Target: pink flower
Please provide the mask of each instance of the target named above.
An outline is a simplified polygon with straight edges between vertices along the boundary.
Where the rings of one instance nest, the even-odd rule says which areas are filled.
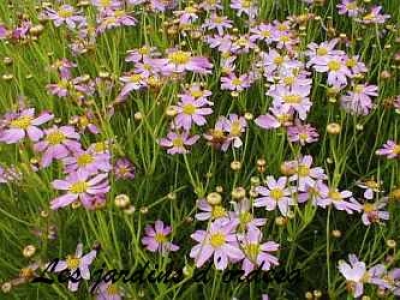
[[[357,2],[358,1],[348,0],[342,0],[342,2],[341,3],[337,5],[338,11],[339,14],[342,15],[346,14],[350,17],[354,17],[358,16],[362,9],[358,7]]]
[[[120,94],[121,98],[127,95],[132,91],[137,91],[147,86],[146,79],[147,77],[142,73],[138,74],[132,73],[130,74],[126,74],[126,76],[120,77],[120,81],[124,83],[125,84],[122,89]]]
[[[271,129],[275,129],[281,127],[281,124],[273,115],[269,114],[263,114],[265,115],[261,115],[254,120],[257,126],[267,130]]]
[[[251,0],[232,0],[230,6],[233,9],[237,11],[237,16],[239,17],[243,14],[247,15],[250,19],[254,19],[257,15],[258,14],[258,10],[255,1]]]
[[[218,204],[212,205],[208,203],[206,199],[198,199],[196,203],[198,208],[202,211],[198,213],[195,216],[196,219],[202,221],[210,220],[215,220],[221,218],[226,218],[228,217],[228,213],[224,207],[222,205]]]
[[[244,270],[245,277],[255,269],[261,267],[261,270],[266,271],[270,270],[271,266],[279,265],[278,258],[270,254],[270,252],[278,251],[280,245],[271,241],[270,242],[262,243],[262,233],[259,229],[255,228],[250,228],[245,236],[241,242],[241,246],[243,249],[245,256],[242,265],[242,270]]]
[[[304,125],[299,122],[294,126],[292,126],[287,129],[289,141],[295,143],[300,143],[300,145],[304,146],[305,144],[312,143],[318,141],[319,135],[315,128],[313,127],[309,124],[304,124]]]
[[[169,252],[174,252],[179,250],[179,246],[169,242],[167,236],[171,234],[172,230],[170,226],[166,226],[162,221],[158,220],[155,223],[154,227],[147,225],[145,229],[145,236],[141,239],[142,243],[146,246],[146,249],[152,252],[159,252],[163,254],[167,254]]]
[[[271,24],[261,24],[251,29],[250,28],[251,37],[250,35],[250,40],[251,42],[262,41],[266,44],[268,45],[272,43],[273,41],[276,30]]]
[[[320,199],[317,203],[317,205],[322,207],[324,208],[329,205],[333,205],[336,209],[341,211],[345,211],[349,214],[353,214],[354,210],[355,212],[359,212],[363,209],[362,208],[361,204],[356,201],[352,196],[352,192],[346,190],[344,191],[339,191],[335,188],[331,188],[329,191],[328,196],[324,199]]]
[[[240,148],[243,144],[242,139],[241,141],[241,136],[245,131],[247,126],[247,122],[243,116],[239,116],[235,114],[229,114],[227,119],[224,117],[220,118],[221,124],[224,131],[228,133],[227,139],[225,140],[223,145],[222,146],[222,151],[226,151],[231,144],[235,148]]]
[[[372,224],[373,223],[380,223],[382,219],[384,221],[390,220],[389,219],[389,212],[384,210],[382,210],[387,204],[387,198],[384,198],[379,201],[375,203],[371,203],[365,202],[362,207],[363,213],[361,218],[364,225],[368,226]]]
[[[93,250],[83,256],[83,246],[80,242],[77,246],[76,251],[74,255],[68,255],[65,260],[59,260],[54,269],[54,272],[58,273],[65,270],[70,270],[70,275],[73,279],[78,280],[78,282],[74,282],[71,280],[68,281],[68,288],[74,292],[78,290],[79,283],[81,278],[85,280],[90,280],[90,272],[89,267],[92,263],[96,257],[98,251]]]
[[[159,140],[159,144],[163,147],[168,148],[167,153],[172,155],[177,154],[185,154],[189,152],[189,150],[184,146],[191,146],[197,142],[197,141],[200,137],[196,135],[189,137],[189,133],[187,132],[181,133],[169,132],[166,138],[163,138]]]
[[[98,34],[102,33],[106,30],[108,30],[114,28],[125,26],[134,26],[137,24],[137,20],[126,12],[122,10],[114,10],[106,9],[101,12],[99,19],[98,17],[98,25],[96,29],[96,33]]]
[[[206,19],[202,27],[209,30],[217,30],[218,34],[221,36],[223,35],[225,30],[232,28],[232,21],[230,20],[225,16],[220,16],[215,13],[211,15],[209,19]]]
[[[229,73],[227,77],[221,77],[221,89],[224,90],[236,91],[239,92],[244,90],[250,87],[251,85],[248,74],[243,74],[238,77],[233,73]]]
[[[48,8],[46,8],[46,14],[49,19],[53,21],[55,26],[58,27],[65,23],[70,29],[75,29],[78,25],[82,23],[86,23],[86,19],[74,10],[76,9],[70,5],[62,5],[59,9],[58,11]]]
[[[189,52],[182,51],[180,50],[170,49],[168,55],[168,63],[165,69],[173,73],[182,73],[186,71],[190,71],[194,73],[205,74],[210,74],[213,66],[206,57],[198,56],[194,56]]]
[[[396,158],[400,158],[400,145],[398,144],[396,144],[396,142],[392,140],[388,140],[383,146],[383,148],[376,151],[376,154],[379,155],[387,156],[387,158],[391,159]]]
[[[293,161],[292,166],[294,170],[294,174],[289,178],[289,181],[297,181],[297,187],[299,191],[306,191],[307,187],[314,187],[317,180],[323,180],[328,178],[324,173],[324,171],[321,167],[317,167],[311,168],[313,160],[312,156],[306,155],[299,161]]]
[[[63,207],[67,206],[76,201],[81,201],[85,206],[85,203],[90,203],[91,199],[97,195],[101,195],[106,193],[109,191],[110,187],[108,183],[108,174],[103,173],[90,177],[89,173],[85,171],[79,170],[79,171],[72,173],[67,176],[65,180],[54,180],[52,183],[53,188],[67,192],[63,196],[58,197],[51,201],[51,209],[56,210]]]
[[[45,136],[44,140],[40,141],[34,145],[34,150],[37,152],[44,152],[42,157],[41,164],[42,167],[46,167],[50,165],[54,159],[60,159],[64,158],[68,156],[70,152],[77,151],[81,150],[81,145],[79,141],[80,135],[75,131],[74,127],[70,126],[64,126],[60,127],[54,126],[51,128],[45,130]]]
[[[341,260],[338,267],[341,274],[346,278],[347,286],[348,290],[350,290],[354,297],[357,298],[363,294],[364,290],[364,283],[367,273],[367,269],[365,263],[358,260],[358,259],[354,254],[350,254],[349,257],[350,264],[346,263],[345,261]]]
[[[109,172],[111,169],[111,155],[107,152],[101,153],[97,153],[91,150],[83,150],[82,149],[73,152],[72,156],[69,156],[62,159],[65,167],[65,171],[68,173],[76,172],[81,170],[87,172],[89,175],[93,175],[99,172]]]
[[[384,24],[387,20],[391,18],[392,17],[388,14],[381,14],[382,6],[374,6],[369,13],[364,16],[363,15],[362,22],[365,24]]]
[[[122,294],[119,287],[110,281],[106,282],[102,281],[96,289],[95,289],[94,293],[96,296],[96,300],[119,300],[123,299]]]
[[[129,159],[125,158],[120,158],[116,160],[116,161],[113,168],[113,172],[114,174],[117,179],[134,179],[136,175],[136,169],[132,162]]]
[[[339,87],[347,85],[347,78],[350,78],[352,76],[351,72],[346,65],[344,56],[331,56],[327,60],[321,61],[323,60],[319,60],[314,67],[317,72],[328,73],[328,81],[327,79],[328,84],[337,87]]]
[[[198,230],[190,236],[190,237],[199,243],[191,249],[190,257],[195,259],[196,267],[200,268],[207,261],[214,255],[214,264],[217,270],[223,270],[227,268],[229,262],[236,262],[243,259],[244,255],[239,246],[235,232],[234,232],[238,224],[236,221],[227,221],[223,219],[218,219],[210,224],[208,231],[202,230]]]
[[[287,177],[280,177],[277,181],[271,176],[267,176],[267,187],[259,186],[256,188],[256,192],[262,196],[262,197],[255,199],[254,204],[255,207],[265,207],[269,211],[275,210],[277,206],[283,216],[286,216],[289,210],[289,206],[294,204],[291,195],[291,191],[286,187],[287,181]]]
[[[252,208],[250,200],[248,198],[244,198],[238,202],[234,201],[230,202],[233,206],[234,211],[229,213],[230,219],[239,221],[239,229],[241,232],[247,229],[255,228],[259,227],[264,226],[266,222],[266,218],[256,218],[253,213],[251,208]]]
[[[335,48],[339,40],[337,39],[331,39],[333,40],[323,42],[319,44],[313,42],[307,45],[308,50],[304,52],[308,56],[309,60],[307,63],[307,67],[318,64],[323,64],[325,63],[334,56],[341,56],[345,54],[343,51],[339,50],[335,50]]]
[[[46,112],[41,114],[37,117],[34,116],[35,108],[28,108],[30,109],[25,109],[15,115],[13,119],[6,122],[9,123],[6,129],[2,130],[0,134],[0,142],[4,142],[8,144],[16,143],[23,139],[27,135],[31,141],[35,142],[42,138],[44,134],[42,130],[37,127],[53,119],[54,115]]]
[[[351,113],[362,115],[368,115],[372,107],[372,101],[371,97],[375,97],[378,96],[377,89],[378,91],[378,87],[374,85],[358,84],[353,86],[353,90],[348,92],[347,95],[341,97],[341,106],[347,111]]]
[[[184,96],[186,97],[181,97],[181,101],[174,107],[178,113],[174,119],[177,126],[177,128],[182,128],[186,130],[190,130],[194,122],[197,126],[203,126],[207,123],[205,116],[212,114],[213,110],[206,106],[213,105],[213,103],[209,101],[200,99],[196,99],[190,96]]]

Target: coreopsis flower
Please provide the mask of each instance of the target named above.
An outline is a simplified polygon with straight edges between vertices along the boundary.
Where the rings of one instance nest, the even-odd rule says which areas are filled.
[[[345,58],[345,63],[347,67],[351,70],[352,76],[353,77],[355,77],[361,74],[368,72],[368,68],[366,66],[364,62],[359,61],[360,57],[359,55],[349,56],[346,55]]]
[[[271,49],[266,53],[262,52],[261,54],[261,58],[263,62],[265,77],[273,77],[275,71],[280,70],[278,69],[292,67],[293,63],[292,63],[290,58],[286,55],[282,55],[277,51],[275,49]]]
[[[134,179],[136,175],[136,169],[132,162],[129,159],[125,158],[118,158],[114,164],[113,171],[114,174],[117,179],[124,179],[122,180],[130,179]]]
[[[114,28],[126,26],[134,26],[137,24],[137,20],[133,17],[129,15],[126,11],[122,10],[115,10],[105,9],[100,15],[97,21],[98,25],[96,29],[96,33],[98,34],[102,33],[107,30]]]
[[[239,116],[235,114],[230,114],[229,113],[228,118],[222,118],[222,124],[224,131],[228,133],[228,135],[224,145],[223,145],[221,150],[226,151],[231,144],[235,148],[240,148],[243,144],[243,140],[242,142],[241,136],[245,131],[247,127],[247,123],[246,119],[242,116]]]
[[[340,4],[337,5],[338,11],[338,12],[340,15],[344,15],[346,14],[350,17],[357,17],[362,10],[358,5],[356,0],[342,0]]]
[[[236,91],[239,92],[244,90],[250,87],[251,86],[251,82],[248,74],[243,74],[238,77],[233,73],[231,73],[226,76],[222,77],[221,78],[221,89],[224,90]]]
[[[256,218],[251,210],[252,206],[250,201],[248,198],[244,198],[239,201],[232,201],[231,203],[233,206],[233,211],[229,213],[230,219],[236,219],[239,223],[239,231],[243,232],[246,229],[255,228],[264,226],[266,222],[266,218]]]
[[[318,72],[323,73],[328,73],[328,77],[327,81],[329,85],[336,87],[341,87],[347,85],[347,78],[353,77],[350,69],[346,65],[344,56],[334,55],[336,56],[331,56],[325,61],[320,60],[314,65],[314,69]]]
[[[203,230],[198,230],[190,236],[193,239],[199,243],[192,248],[190,253],[190,257],[195,259],[196,267],[200,268],[202,266],[214,255],[214,264],[217,270],[225,270],[230,262],[236,262],[243,259],[244,255],[239,246],[235,232],[235,230],[238,224],[237,221],[227,221],[224,219],[218,219],[211,223],[207,231]]]
[[[258,14],[258,10],[256,1],[250,0],[232,0],[230,6],[233,9],[238,13],[235,14],[239,17],[243,14],[247,15],[250,19],[254,19],[257,15]]]
[[[373,7],[372,7],[371,11],[362,17],[362,22],[365,24],[384,24],[387,20],[391,18],[392,17],[388,14],[381,14],[382,6],[375,6]]]
[[[54,115],[47,112],[43,112],[43,113],[36,117],[35,116],[35,108],[30,108],[22,110],[20,113],[15,114],[11,120],[7,120],[8,125],[0,131],[0,141],[5,143],[10,144],[16,143],[28,136],[31,141],[36,142],[44,136],[43,132],[38,126],[43,124],[53,119]]]
[[[305,192],[307,187],[314,187],[317,180],[323,180],[328,179],[324,172],[323,168],[317,167],[312,168],[313,159],[311,155],[306,155],[298,161],[293,161],[292,164],[294,170],[294,174],[289,178],[289,182],[296,181],[296,185],[299,191]]]
[[[207,11],[215,11],[220,10],[223,8],[221,4],[221,0],[204,0],[199,4],[199,8],[204,10]]]
[[[349,254],[349,259],[350,265],[343,260],[339,261],[339,272],[345,277],[347,285],[347,290],[352,293],[355,298],[359,297],[363,294],[364,290],[364,283],[368,276],[366,265],[364,262],[359,261],[357,257],[353,254]]]
[[[224,131],[225,121],[225,117],[219,117],[216,123],[215,124],[214,128],[210,129],[203,135],[204,137],[208,142],[208,144],[219,150],[220,148],[223,152],[227,150],[229,146],[229,142],[227,143],[228,134]]]
[[[93,175],[99,172],[109,172],[112,167],[110,162],[112,158],[108,152],[100,153],[90,150],[92,149],[84,150],[81,149],[73,152],[71,156],[68,156],[62,159],[65,169],[66,173],[71,173],[79,171],[86,171],[89,175]]]
[[[347,190],[341,191],[335,188],[330,188],[328,195],[325,199],[320,199],[317,203],[318,206],[325,208],[326,206],[333,205],[336,210],[345,211],[349,214],[353,214],[355,212],[360,212],[362,209],[362,205],[358,202],[352,197],[352,192]]]
[[[158,220],[154,223],[154,227],[147,225],[145,228],[145,235],[141,240],[146,249],[152,252],[159,252],[164,255],[170,252],[174,252],[179,250],[179,246],[176,245],[169,241],[168,235],[170,235],[172,231],[172,227],[165,225],[162,221]]]
[[[183,25],[188,24],[190,24],[194,22],[199,18],[198,14],[198,10],[195,6],[189,5],[184,8],[184,10],[177,10],[173,12],[173,14],[179,17],[179,24]]]
[[[232,28],[232,24],[233,22],[225,16],[220,16],[215,13],[214,13],[207,19],[205,21],[202,26],[202,28],[204,28],[208,30],[217,30],[218,33],[221,37],[225,32],[225,31],[231,28]]]
[[[223,34],[225,35],[217,35],[211,36],[207,35],[205,38],[206,43],[210,46],[209,47],[213,49],[216,48],[219,52],[224,53],[230,53],[232,48],[233,42],[234,39],[232,35],[228,34]]]
[[[59,127],[54,125],[53,127],[45,130],[45,135],[44,139],[38,142],[34,146],[34,150],[37,152],[43,152],[41,163],[41,167],[46,167],[50,165],[54,159],[61,159],[66,157],[72,152],[81,150],[81,145],[79,141],[80,137],[79,133],[75,131],[74,127],[70,126],[63,126]]]
[[[243,250],[245,257],[242,264],[242,270],[244,270],[244,276],[246,276],[254,270],[254,269],[259,268],[264,271],[268,271],[273,266],[279,265],[278,258],[269,253],[279,251],[279,244],[272,241],[262,243],[262,233],[259,229],[255,228],[250,228],[245,235],[241,241],[241,246]]]
[[[189,88],[184,90],[183,94],[178,94],[178,97],[181,98],[191,97],[197,100],[208,100],[208,99],[212,94],[213,93],[209,90],[202,88],[200,84],[196,83],[194,83],[190,85]],[[210,102],[210,106],[211,104],[213,102]]]
[[[72,85],[72,84],[69,79],[63,78],[56,83],[47,85],[46,88],[51,95],[57,96],[61,98],[65,98],[66,97],[70,94],[69,90],[71,89]]]
[[[127,51],[127,55],[125,59],[126,62],[130,62],[137,63],[141,61],[145,58],[153,58],[158,56],[162,54],[158,52],[156,47],[151,47],[144,45],[144,46],[138,49],[134,49]]]
[[[179,133],[170,131],[172,132],[168,133],[166,138],[163,138],[159,140],[159,144],[163,147],[168,148],[167,153],[172,155],[177,154],[185,154],[189,152],[190,151],[186,148],[193,145],[194,145],[200,137],[197,135],[191,136],[190,137],[188,132]]]
[[[360,181],[357,183],[357,186],[365,190],[364,193],[364,198],[368,199],[370,200],[374,198],[374,193],[378,193],[382,191],[381,190],[382,182],[378,182],[372,179],[368,180]]]
[[[198,213],[195,216],[196,219],[202,221],[211,220],[209,219],[214,220],[222,218],[226,218],[228,217],[228,213],[226,209],[223,205],[219,204],[212,205],[208,203],[206,199],[198,199],[196,203],[198,208],[202,211]]]
[[[164,75],[165,69],[168,62],[168,60],[166,59],[157,58],[153,58],[146,56],[144,56],[142,60],[135,63],[134,73],[142,74],[145,78],[152,76]]]
[[[376,153],[378,155],[387,156],[387,158],[391,159],[396,158],[400,158],[400,144],[398,144],[393,140],[388,140],[383,146],[383,148],[377,150]]]
[[[323,42],[319,44],[313,42],[307,45],[307,49],[305,52],[306,56],[308,57],[308,61],[306,65],[308,67],[318,64],[322,64],[329,60],[332,56],[340,56],[346,54],[341,50],[335,50],[336,45],[340,41],[337,39],[331,39],[333,40]]]
[[[297,203],[303,203],[307,201],[311,201],[311,203],[315,206],[319,206],[320,203],[323,203],[323,200],[327,198],[329,194],[329,187],[325,184],[323,180],[317,180],[313,186],[310,186],[306,185],[306,187],[304,191],[298,193]],[[323,204],[322,207],[326,207]]]
[[[146,78],[146,76],[142,73],[133,73],[129,74],[125,74],[127,75],[125,76],[120,77],[120,81],[124,83],[124,85],[122,89],[120,94],[121,96],[125,96],[129,94],[129,93],[133,91],[137,91],[147,87]]]
[[[368,115],[372,107],[372,101],[371,97],[375,97],[378,96],[377,89],[378,91],[378,87],[374,85],[360,84],[356,84],[358,85],[354,85],[352,91],[348,91],[347,94],[341,97],[341,106],[347,111],[351,113],[362,115]]]
[[[268,113],[259,116],[254,120],[257,126],[267,130],[274,129],[281,127],[281,123],[272,115]]]
[[[74,7],[70,5],[61,5],[58,11],[48,8],[47,7],[45,13],[48,18],[49,19],[53,21],[55,26],[58,27],[62,25],[62,24],[66,24],[68,28],[73,29],[75,29],[78,25],[82,23],[86,23],[86,17],[82,16],[80,12],[75,11]]]
[[[90,271],[89,267],[95,259],[97,254],[97,250],[93,250],[83,255],[83,246],[80,242],[77,246],[76,251],[74,255],[68,255],[65,260],[59,260],[54,269],[54,272],[58,273],[65,270],[70,270],[70,275],[75,281],[69,280],[68,283],[68,288],[74,292],[78,290],[79,284],[81,278],[85,280],[90,280]]]
[[[400,296],[400,268],[395,268],[389,271],[387,271],[385,267],[381,266],[378,270],[377,274],[375,274],[375,279],[372,283],[379,287],[381,289],[385,291],[388,291],[392,293],[396,296]]]
[[[166,67],[166,70],[173,73],[182,73],[188,71],[195,73],[204,74],[210,74],[213,66],[206,57],[198,56],[194,56],[189,52],[173,49],[169,49],[168,54],[168,63]]]
[[[232,43],[232,45],[231,52],[236,55],[248,53],[253,49],[254,49],[258,46],[256,44],[251,41],[250,40],[248,35],[246,34],[247,35],[242,35]]]
[[[311,88],[309,85],[305,86],[297,85],[289,87],[282,85],[278,85],[274,88],[269,90],[267,94],[273,98],[273,103],[274,107],[278,107],[287,113],[293,112],[297,112],[301,120],[305,120],[310,109],[312,105],[309,97]]]
[[[287,177],[281,177],[275,180],[273,176],[267,176],[266,183],[267,187],[259,186],[256,188],[256,192],[262,196],[254,200],[254,207],[264,207],[268,211],[273,211],[278,207],[282,215],[286,216],[289,210],[289,206],[294,204],[291,194],[292,194],[289,188],[287,188]]]
[[[287,128],[288,137],[289,141],[295,143],[301,143],[299,144],[303,146],[306,144],[313,143],[317,141],[318,141],[319,135],[316,129],[309,124],[301,124],[299,121],[295,126],[291,126]]]
[[[275,32],[276,30],[274,26],[270,24],[261,24],[257,26],[250,29],[250,41],[253,42],[261,41],[268,45],[272,44],[273,40],[274,42],[274,38]]]
[[[118,9],[121,7],[122,3],[121,1],[117,0],[91,0],[91,3],[100,10],[111,9]]]
[[[59,190],[67,192],[51,201],[51,209],[54,210],[68,206],[74,202],[79,201],[84,204],[91,201],[89,200],[97,195],[106,194],[110,189],[108,182],[108,174],[104,173],[99,174],[92,176],[86,171],[79,170],[76,172],[68,174],[64,180],[54,180],[52,183],[53,188]]]
[[[199,126],[204,126],[207,122],[205,116],[212,114],[213,110],[208,106],[213,104],[212,102],[205,100],[200,99],[196,99],[192,97],[181,97],[181,99],[175,107],[177,114],[174,120],[175,124],[178,128],[182,128],[185,130],[190,130],[193,125],[193,123]]]
[[[72,69],[77,67],[77,64],[72,62],[69,60],[65,58],[62,59],[58,60],[56,60],[51,66],[51,68],[56,70],[59,72],[60,76],[60,78],[64,78],[67,79],[72,78]]]
[[[102,281],[96,288],[94,292],[96,296],[96,300],[119,300],[123,299],[122,296],[123,295],[120,288],[114,283],[111,282],[113,281],[106,282]]]
[[[368,226],[372,224],[373,223],[378,223],[382,221],[386,221],[389,220],[389,212],[381,209],[386,208],[387,202],[387,198],[383,198],[381,199],[375,203],[370,203],[366,202],[362,205],[362,209],[363,213],[361,218],[364,225]]]

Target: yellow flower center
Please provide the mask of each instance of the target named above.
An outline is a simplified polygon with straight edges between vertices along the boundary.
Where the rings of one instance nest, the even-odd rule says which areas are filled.
[[[72,256],[69,255],[68,257],[67,255],[66,262],[68,269],[73,270],[78,268],[80,263],[80,259],[76,257]]]
[[[221,233],[218,233],[211,235],[210,239],[210,243],[212,247],[217,248],[218,248],[225,244],[225,235]]]
[[[274,63],[277,65],[282,65],[284,61],[284,58],[282,56],[278,55],[278,56],[274,58]]]
[[[65,9],[60,9],[58,13],[58,15],[62,18],[69,18],[73,16],[73,11]]]
[[[295,104],[300,103],[302,98],[300,97],[302,96],[296,95],[287,95],[283,97],[283,98],[285,102],[291,104]]]
[[[168,56],[169,60],[171,60],[174,64],[179,65],[187,64],[190,59],[190,53],[181,51],[175,51],[177,52],[170,53]]]
[[[341,67],[341,66],[340,62],[336,61],[331,61],[328,63],[328,67],[330,71],[339,71]]]
[[[250,8],[251,4],[251,0],[242,0],[241,5],[242,3],[242,7],[246,8]]]
[[[395,145],[393,150],[394,154],[399,155],[400,155],[400,145]]]
[[[196,13],[197,11],[197,9],[192,6],[189,6],[185,8],[185,12],[190,13]]]
[[[362,85],[356,85],[353,90],[355,94],[356,93],[358,94],[364,91],[364,86]]]
[[[363,206],[365,212],[368,213],[375,211],[375,206],[373,204],[367,203]]]
[[[104,152],[107,148],[106,143],[102,142],[97,142],[96,144],[95,142],[94,149],[97,153],[99,153]]]
[[[232,80],[232,84],[236,86],[238,86],[242,84],[242,80],[239,78],[235,78]]]
[[[355,2],[350,2],[345,5],[348,10],[355,10],[359,7],[357,7],[357,3]]]
[[[62,143],[65,139],[65,135],[60,131],[55,131],[50,133],[49,133],[47,137],[46,138],[47,142],[51,145],[57,145]]]
[[[30,269],[32,268],[26,267],[28,268],[22,268],[20,272],[20,277],[27,278],[32,278],[34,275],[34,270]]]
[[[300,133],[299,136],[300,140],[305,140],[309,137],[307,133]]]
[[[241,224],[247,224],[253,220],[253,215],[249,212],[246,211],[246,212],[241,213],[239,216],[239,220]]]
[[[219,24],[221,24],[224,20],[224,18],[219,16],[214,18],[214,23]]]
[[[224,207],[220,205],[215,205],[214,207],[213,205],[212,212],[212,217],[216,219],[219,218],[227,216],[227,215],[226,211]]]
[[[271,37],[271,31],[267,30],[263,30],[261,33],[261,36],[267,38]]]
[[[142,75],[138,74],[134,74],[129,77],[129,81],[132,83],[136,83],[140,82],[141,78],[142,80]]]
[[[22,117],[12,121],[11,122],[10,126],[15,128],[26,129],[30,126],[32,119],[33,118],[28,116],[24,116]]]
[[[83,116],[79,117],[79,124],[81,127],[85,127],[89,125],[89,120],[86,116]]]
[[[280,31],[284,31],[288,30],[288,26],[285,24],[279,24],[277,27],[278,30]]]
[[[376,16],[372,13],[370,13],[366,15],[363,17],[364,20],[369,21],[374,19],[375,17]]]
[[[290,41],[290,40],[289,36],[284,35],[280,37],[280,41],[285,43]]]
[[[292,85],[294,83],[295,77],[291,76],[287,76],[289,77],[285,77],[283,80],[283,82],[287,85]]]
[[[166,236],[164,234],[160,233],[156,233],[155,238],[155,240],[159,243],[165,243],[167,240]]]
[[[239,136],[241,133],[241,126],[239,121],[234,121],[233,123],[232,121],[231,130],[231,135],[234,136]]]
[[[107,288],[107,294],[110,295],[116,295],[120,292],[119,291],[118,287],[114,284],[110,284]]]
[[[182,138],[179,137],[175,138],[172,142],[173,146],[176,147],[182,147],[184,146],[184,142]]]
[[[298,168],[298,173],[300,177],[304,177],[309,175],[310,173],[310,169],[307,165],[301,164],[300,164]]]
[[[351,58],[346,61],[346,66],[351,68],[356,66],[357,64],[357,60],[353,58]]]
[[[111,0],[101,0],[100,3],[101,6],[106,7],[107,7],[111,5]]]
[[[204,92],[203,94],[203,91],[199,90],[193,90],[192,89],[191,94],[194,98],[198,98],[203,96]]]
[[[185,104],[183,108],[183,113],[189,115],[191,115],[195,113],[196,111],[196,106],[193,106],[195,105],[188,103],[190,104]]]
[[[335,201],[340,201],[342,200],[342,196],[341,196],[340,192],[336,191],[330,191],[329,194],[328,194],[331,199]]]
[[[86,166],[94,161],[94,159],[92,155],[86,153],[81,155],[77,158],[77,163],[79,167],[83,167]]]
[[[270,197],[274,199],[276,201],[280,200],[284,195],[284,193],[282,189],[278,188],[275,188],[270,191]]]
[[[327,55],[329,51],[328,50],[327,48],[323,47],[319,47],[317,50],[317,55],[319,56],[323,56]]]
[[[71,187],[69,189],[71,193],[75,194],[79,194],[85,192],[88,187],[88,184],[84,181],[79,181],[71,185]]]
[[[244,251],[246,255],[250,260],[255,261],[257,260],[257,257],[260,251],[260,247],[259,244],[254,243],[250,243],[252,244],[249,244],[244,247]]]

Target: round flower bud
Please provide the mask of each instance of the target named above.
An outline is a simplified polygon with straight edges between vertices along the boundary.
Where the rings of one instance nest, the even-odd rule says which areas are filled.
[[[131,215],[136,211],[136,207],[132,205],[129,205],[128,207],[124,209],[124,213],[128,215]]]
[[[222,197],[219,193],[215,192],[211,192],[213,193],[208,194],[206,200],[207,198],[207,202],[211,205],[217,205],[221,203],[222,201]]]
[[[266,165],[266,160],[264,159],[258,159],[257,162],[257,166],[260,167],[265,167]]]
[[[254,116],[252,113],[248,112],[247,111],[244,115],[245,119],[248,121],[249,121],[253,120]]]
[[[249,193],[250,197],[255,198],[259,195],[258,194],[257,191],[253,188],[252,188]]]
[[[136,112],[134,115],[134,119],[138,121],[142,120],[143,118],[143,116],[141,112]]]
[[[170,192],[169,194],[168,192],[167,198],[170,200],[174,200],[178,197],[177,196],[175,192]]]
[[[13,74],[4,74],[2,77],[3,80],[6,81],[11,81],[13,78]]]
[[[322,297],[322,292],[319,290],[314,290],[313,293],[314,297],[318,299]]]
[[[79,209],[77,208],[81,207],[81,203],[82,202],[76,201],[72,203],[71,206],[72,209]]]
[[[290,176],[294,174],[295,174],[296,170],[294,168],[291,164],[287,162],[283,162],[280,167],[280,170],[282,174],[286,176]]]
[[[258,166],[257,169],[258,172],[262,174],[265,173],[266,169],[267,168]]]
[[[223,193],[224,190],[222,186],[217,186],[216,188],[216,192],[219,193]]]
[[[400,201],[400,188],[395,188],[397,189],[392,190],[390,194],[390,198],[396,201]]]
[[[341,231],[339,230],[332,230],[332,236],[336,238],[340,238],[342,235]]]
[[[382,71],[380,75],[381,79],[389,79],[393,76],[392,75],[389,71],[384,70],[386,71]]]
[[[176,116],[178,112],[177,111],[174,107],[170,106],[166,109],[166,115],[170,117],[174,117]]]
[[[32,26],[29,31],[30,34],[34,36],[38,36],[42,34],[44,30],[44,26],[41,24],[37,24],[39,25]]]
[[[116,196],[114,200],[115,205],[120,208],[124,208],[128,206],[130,203],[130,199],[128,195],[124,194],[120,194]]]
[[[40,212],[41,217],[46,218],[50,215],[49,214],[48,211],[43,211],[45,210],[41,211],[41,214]]]
[[[388,248],[394,249],[396,246],[396,241],[391,239],[386,241],[386,246],[387,244]]]
[[[327,131],[329,134],[336,135],[340,134],[341,130],[341,125],[337,123],[331,123],[327,125]]]
[[[149,212],[149,208],[145,206],[144,206],[140,208],[140,213],[143,214],[147,214]]]
[[[245,198],[246,194],[246,190],[242,187],[237,187],[235,188],[234,188],[231,194],[232,198],[235,200],[240,200],[244,198]]]
[[[306,292],[305,295],[305,299],[308,300],[313,300],[313,298],[314,298],[312,293],[310,292]]]
[[[287,223],[287,219],[281,216],[279,216],[275,218],[275,224],[278,226],[285,226]]]
[[[250,181],[252,186],[259,186],[260,184],[260,178],[256,176],[252,176],[254,177],[251,177]]]
[[[370,300],[372,299],[368,296],[364,295],[365,296],[362,296],[361,300]]]
[[[35,246],[31,245],[27,245],[23,250],[23,256],[27,258],[30,258],[31,257],[35,254],[36,250]]]
[[[12,284],[10,282],[6,282],[2,284],[1,288],[3,292],[4,293],[8,293],[10,292],[12,288]]]
[[[13,62],[13,59],[10,57],[6,57],[3,59],[3,63],[8,66],[9,64],[10,66]]]
[[[237,171],[239,171],[241,169],[242,165],[240,161],[232,161],[230,166],[232,170]]]

